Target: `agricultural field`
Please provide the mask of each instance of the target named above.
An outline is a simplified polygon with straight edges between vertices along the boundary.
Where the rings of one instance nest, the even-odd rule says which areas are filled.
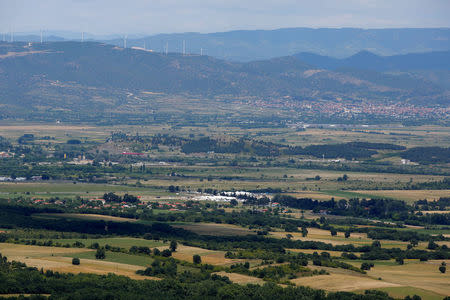
[[[294,240],[311,241],[315,241],[327,243],[334,245],[344,245],[351,244],[357,246],[369,245],[372,244],[373,240],[367,237],[367,235],[363,233],[356,233],[352,234],[349,238],[344,238],[344,232],[340,232],[338,231],[336,236],[331,236],[330,231],[322,230],[323,229],[308,228],[308,233],[307,237],[303,237],[301,233],[289,233],[293,236],[292,239]],[[397,241],[387,240],[380,240],[383,246],[387,248],[401,248],[406,249],[408,242]],[[278,238],[282,238],[286,236],[286,232],[277,231],[279,232],[269,232],[270,236],[273,236]],[[419,245],[420,247],[424,245]]]
[[[9,259],[23,262],[30,266],[40,269],[49,270],[66,273],[85,273],[104,274],[113,273],[130,277],[136,279],[141,279],[143,278],[134,274],[141,267],[135,260],[131,261],[123,257],[119,259],[110,258],[109,260],[96,260],[94,254],[94,250],[76,249],[61,249],[52,247],[30,246],[7,244],[0,244],[0,252]],[[82,262],[79,266],[72,266],[72,257],[77,257],[81,258]]]
[[[229,259],[225,258],[225,251],[217,251],[204,249],[196,247],[184,246],[179,246],[175,252],[171,255],[175,258],[184,261],[191,262],[193,255],[199,255],[203,263],[220,266],[233,265],[231,264],[245,262],[240,259]],[[162,246],[160,249],[164,249]],[[257,263],[256,261],[253,263]]]
[[[450,294],[450,288],[448,284],[450,278],[449,274],[442,274],[435,272],[436,269],[442,261],[430,261],[426,262],[408,261],[403,265],[384,265],[376,266],[368,272],[368,275],[374,278],[380,277],[385,281],[397,284],[421,289],[439,294],[444,296]],[[447,259],[447,265],[449,262]]]
[[[72,4],[46,10],[46,0],[36,6],[0,0],[0,6],[9,18],[20,15],[0,42],[0,299],[23,300],[199,300],[450,300],[450,36],[449,19],[443,17],[449,4],[426,5],[423,0],[406,7],[415,13],[403,12],[401,4],[383,5],[375,1],[356,0],[332,10],[304,1],[251,5],[222,2],[217,10],[198,0],[185,9],[168,1],[126,1],[109,1],[107,7],[98,9],[100,1],[66,1]],[[263,23],[271,19],[281,21],[277,29],[225,31],[213,33],[148,33],[159,14],[164,20],[177,17],[184,27],[247,27],[256,16]],[[315,26],[283,28],[283,21],[310,22],[339,20],[328,29]],[[291,18],[306,7],[320,11],[321,17]],[[419,25],[414,28],[370,29],[383,23]],[[201,26],[204,21],[182,22],[192,14],[215,21],[207,26]],[[365,15],[366,28],[339,28],[341,23],[357,23]],[[67,22],[52,30],[37,30],[35,25],[46,28],[56,27],[64,15]],[[88,26],[94,31],[77,33],[71,29]],[[440,26],[433,28],[422,28],[430,20]],[[330,11],[347,17],[337,19]]]
[[[70,219],[79,220],[98,220],[118,222],[136,222],[137,220],[132,219],[128,218],[124,218],[112,216],[108,216],[95,214],[91,214],[61,213],[42,213],[40,214],[35,214],[32,216],[36,218],[49,219],[63,219],[72,220]]]
[[[447,283],[449,279],[448,275],[443,275],[432,272],[432,268],[427,268],[428,264],[424,264],[416,262],[407,262],[405,265],[400,267],[393,264],[383,264],[377,265],[366,275],[359,275],[354,273],[326,268],[332,275],[321,275],[323,276],[300,278],[292,281],[299,285],[305,285],[316,288],[322,288],[331,291],[355,291],[367,289],[373,289],[385,291],[394,297],[404,297],[415,293],[425,299],[442,299],[442,297],[450,293]],[[410,275],[419,272],[421,275]],[[408,263],[414,265],[408,267]],[[430,262],[432,265],[437,263]]]
[[[176,227],[182,228],[196,233],[202,235],[210,235],[212,234],[216,236],[243,236],[256,233],[255,232],[239,226],[224,224],[199,223],[198,223],[192,223],[194,224],[189,224],[173,225]]]
[[[373,197],[381,197],[385,198],[386,197],[406,201],[412,203],[419,200],[426,199],[430,201],[435,201],[442,197],[448,197],[450,194],[450,190],[445,190],[400,190],[366,191],[352,191],[357,197],[359,194],[370,195]]]
[[[333,292],[343,291],[362,294],[367,290],[383,291],[396,299],[417,295],[426,300],[442,299],[450,294],[447,285],[449,271],[440,271],[450,260],[448,163],[429,162],[420,155],[421,163],[401,163],[403,151],[424,144],[440,146],[450,135],[443,126],[413,127],[333,128],[261,127],[251,128],[214,126],[118,125],[111,127],[28,124],[24,125],[0,125],[0,135],[18,154],[0,161],[0,177],[6,178],[0,184],[0,255],[45,271],[77,274],[121,275],[134,280],[147,279],[154,282],[220,280],[225,284],[244,286],[251,283],[264,288],[268,282],[278,287],[308,287]],[[198,142],[215,149],[197,153]],[[321,151],[336,151],[338,157],[324,158]],[[438,147],[436,155],[442,155],[447,150]],[[80,259],[80,265],[73,265],[73,259]],[[349,146],[352,152],[349,156],[345,154]]]

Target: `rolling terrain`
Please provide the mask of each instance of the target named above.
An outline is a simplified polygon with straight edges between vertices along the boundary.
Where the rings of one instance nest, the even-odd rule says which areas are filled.
[[[450,46],[449,42],[450,30],[446,28],[398,28],[372,29],[350,28],[283,28],[272,30],[239,30],[226,32],[206,33],[198,33],[194,32],[167,34],[160,34],[149,36],[129,36],[127,43],[128,47],[146,47],[155,51],[162,51],[168,46],[170,52],[182,52],[182,41],[186,40],[186,53],[205,54],[221,59],[246,62],[256,60],[261,60],[290,55],[300,52],[309,52],[336,57],[348,57],[364,49],[382,55],[391,55],[437,51],[447,51]],[[66,32],[48,32],[44,39],[45,41],[80,40],[82,33]],[[103,42],[122,47],[124,42],[122,36],[110,37],[84,34],[91,41]],[[40,36],[29,34],[16,35],[16,41],[35,42],[40,41]]]
[[[224,101],[237,98],[255,98],[267,103],[282,102],[325,101],[339,102],[343,100],[358,103],[409,103],[421,106],[440,105],[446,106],[448,102],[448,88],[425,78],[405,73],[385,73],[375,70],[353,69],[334,69],[328,64],[313,60],[305,63],[297,57],[289,56],[245,63],[228,62],[208,56],[192,55],[183,55],[175,53],[164,54],[134,49],[126,49],[101,43],[54,42],[45,44],[0,43],[0,103],[3,107],[2,118],[15,118],[44,113],[49,116],[56,111],[89,114],[102,113],[120,107],[120,112],[137,112],[139,105],[146,108],[153,98],[163,95],[193,96],[202,99],[214,99],[218,97]],[[401,66],[405,56],[383,58],[365,53],[349,58],[350,66],[364,66],[359,60],[364,60],[365,65],[378,64],[378,60],[397,61]],[[425,71],[433,71],[440,57],[449,53],[415,54],[413,60],[419,60],[427,65]],[[144,92],[147,97],[130,97],[137,93]],[[447,72],[444,64],[441,71]]]

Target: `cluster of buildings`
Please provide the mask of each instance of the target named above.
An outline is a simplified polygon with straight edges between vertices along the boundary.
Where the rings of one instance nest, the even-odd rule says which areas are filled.
[[[5,176],[0,176],[0,182],[21,182],[26,181],[26,178],[24,177],[14,177],[16,178]]]
[[[425,118],[445,118],[449,116],[450,112],[450,107],[430,107],[416,106],[409,104],[401,103],[385,104],[363,101],[356,103],[353,101],[323,101],[319,100],[313,101],[295,101],[289,98],[283,98],[277,100],[275,99],[269,102],[261,99],[251,101],[255,107],[263,108],[272,108],[291,109],[292,112],[307,117],[315,117],[319,116],[336,117],[346,119],[350,119],[360,115],[373,115],[383,117],[388,117],[394,119],[401,119],[414,117]]]
[[[15,156],[15,153],[11,152],[7,151],[9,152],[1,151],[0,154],[0,158],[11,158]]]
[[[32,177],[28,179],[25,177],[18,177],[4,176],[0,176],[0,182],[23,182],[28,180],[35,181],[42,180],[42,176],[32,176]]]

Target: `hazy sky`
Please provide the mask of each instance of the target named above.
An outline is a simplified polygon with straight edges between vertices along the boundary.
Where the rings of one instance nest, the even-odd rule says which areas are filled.
[[[41,29],[56,30],[85,31],[98,34],[121,33],[133,33],[146,34],[184,32],[213,32],[240,29],[271,29],[287,27],[350,27],[373,28],[400,27],[450,27],[450,0],[292,0],[182,0],[33,0],[0,0],[0,32],[15,31],[37,31]]]

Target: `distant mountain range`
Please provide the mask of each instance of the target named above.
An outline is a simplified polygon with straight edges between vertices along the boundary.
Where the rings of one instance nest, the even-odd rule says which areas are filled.
[[[247,61],[260,60],[291,55],[301,52],[308,52],[328,56],[343,58],[364,50],[380,55],[392,55],[438,51],[450,51],[450,28],[415,28],[393,29],[324,28],[315,29],[311,28],[287,28],[275,30],[245,30],[204,34],[194,33],[161,34],[145,37],[135,37],[129,36],[127,40],[127,47],[144,47],[159,52],[163,52],[167,45],[170,52],[182,52],[184,40],[187,53],[200,54],[200,52],[217,58],[234,61]],[[68,33],[52,32],[51,36],[45,37],[45,41],[57,41],[63,38],[78,41],[81,37],[81,33]],[[123,47],[124,42],[123,38],[102,37],[85,34],[85,38],[94,41],[103,42]],[[16,35],[15,39],[19,41],[40,41],[40,35]]]
[[[323,56],[312,53],[300,53],[293,55],[297,58],[309,64],[314,65],[320,68],[336,70],[342,68],[348,68],[370,70],[383,72],[390,71],[403,71],[426,70],[450,70],[450,51],[445,51],[422,53],[415,53],[402,55],[386,56],[380,56],[368,51],[362,51],[348,58],[340,59],[327,56]]]
[[[0,105],[11,107],[30,109],[34,107],[59,107],[66,110],[78,105],[90,110],[107,106],[116,101],[117,91],[145,91],[175,95],[186,94],[208,97],[256,97],[269,101],[273,99],[289,99],[294,101],[313,100],[341,101],[408,102],[420,105],[449,105],[449,89],[444,83],[449,81],[448,52],[441,52],[383,57],[364,52],[342,60],[302,53],[295,55],[243,63],[231,62],[206,56],[171,53],[167,55],[136,49],[125,49],[111,45],[92,42],[52,42],[43,44],[37,43],[0,43]],[[441,79],[433,81],[433,76]]]
[[[403,55],[381,56],[375,54],[368,51],[362,51],[352,56],[341,59],[310,53],[298,53],[293,56],[304,62],[322,69],[332,70],[365,79],[371,78],[372,81],[383,82],[391,86],[402,86],[398,81],[399,77],[392,77],[392,82],[387,82],[392,75],[402,75],[431,82],[445,89],[450,89],[450,51],[441,51],[421,53],[412,53]],[[381,76],[377,72],[385,73]]]

